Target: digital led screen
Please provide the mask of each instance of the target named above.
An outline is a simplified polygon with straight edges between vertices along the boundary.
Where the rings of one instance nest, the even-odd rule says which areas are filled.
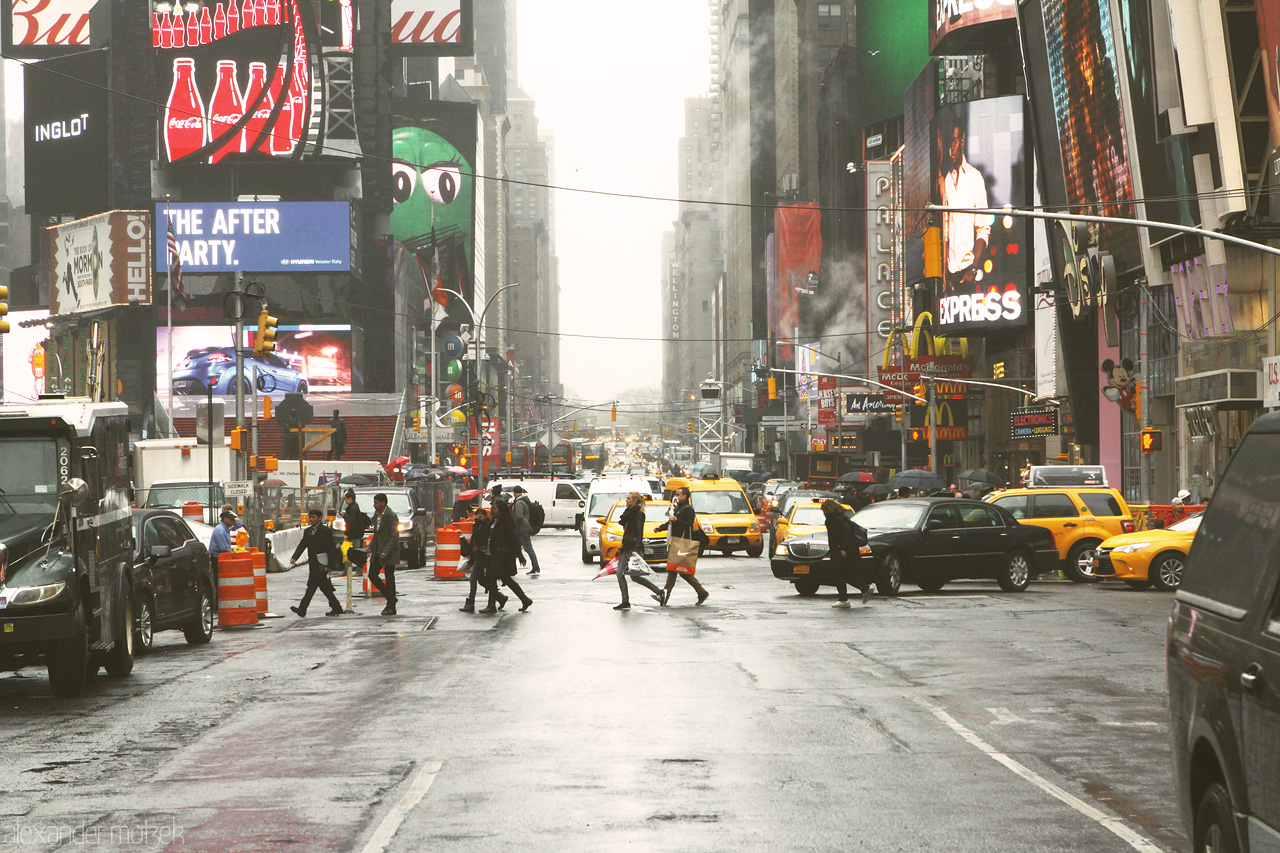
[[[250,389],[256,371],[257,392],[277,396],[292,392],[345,393],[361,384],[353,371],[353,333],[350,325],[280,325],[278,329],[275,353],[257,357],[252,350],[256,328],[246,328],[242,348],[245,389]],[[219,395],[234,394],[236,389],[235,353],[233,348],[234,326],[175,326],[173,330],[174,390],[178,395],[206,395],[212,385],[213,393]],[[157,331],[157,356],[156,373],[158,384],[162,385],[168,380],[168,330],[161,326]]]
[[[353,0],[324,0],[318,17],[316,4],[302,0],[209,0],[174,4],[172,10],[152,11],[150,22],[157,91],[165,98],[160,120],[160,154],[163,162],[218,163],[224,159],[305,158],[321,155],[360,156],[353,100],[352,62],[356,21]]]
[[[973,333],[1024,326],[1031,316],[1027,301],[1028,256],[1026,221],[1020,217],[948,211],[941,216],[943,275],[934,325],[943,334]],[[934,117],[934,190],[936,203],[946,207],[977,208],[1022,207],[1028,196],[1024,141],[1023,102],[1020,95],[965,102],[939,107]]]
[[[392,139],[393,206],[390,226],[394,238],[413,253],[430,290],[443,305],[449,302],[441,289],[457,291],[470,303],[473,297],[477,129],[478,109],[471,103],[400,100],[394,107]]]
[[[156,209],[157,235],[154,263],[157,271],[168,270],[166,222],[171,221],[184,273],[227,272],[332,272],[349,270],[351,259],[351,220],[349,202],[158,203]]]
[[[27,64],[23,71],[25,106],[25,194],[27,211],[31,214],[84,216],[104,211],[109,207],[108,102],[106,82],[108,78],[107,50],[98,50]]]
[[[49,330],[42,324],[31,327],[23,327],[22,322],[48,317],[48,311],[28,311],[24,312],[11,312],[6,318],[11,324],[10,332],[2,336],[3,399],[5,404],[18,404],[36,401],[38,394],[45,392],[46,363],[42,343],[49,337]]]

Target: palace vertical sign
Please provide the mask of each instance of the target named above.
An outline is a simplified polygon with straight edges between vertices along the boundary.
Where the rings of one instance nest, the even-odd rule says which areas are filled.
[[[866,166],[866,323],[867,369],[876,368],[893,327],[893,301],[895,236],[901,215],[896,211],[895,196],[894,164],[890,161],[867,161]]]

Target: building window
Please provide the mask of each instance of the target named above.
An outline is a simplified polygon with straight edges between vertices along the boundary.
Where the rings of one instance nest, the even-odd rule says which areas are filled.
[[[819,3],[817,6],[818,26],[821,28],[833,28],[839,26],[842,13],[842,3]]]

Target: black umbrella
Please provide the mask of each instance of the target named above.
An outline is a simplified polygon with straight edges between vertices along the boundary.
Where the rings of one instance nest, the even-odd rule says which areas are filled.
[[[838,482],[843,483],[871,483],[875,482],[874,475],[869,472],[857,471],[850,471],[840,476]]]
[[[339,482],[346,485],[370,486],[377,484],[373,477],[363,474],[350,474],[341,478]]]
[[[885,484],[874,483],[865,487],[862,491],[863,494],[869,496],[885,496],[889,494],[890,490],[889,486]]]
[[[977,484],[978,483],[994,486],[1000,486],[1004,484],[1003,479],[997,474],[985,469],[971,469],[963,472],[958,475],[959,480]]]
[[[896,490],[903,487],[909,488],[916,492],[931,492],[945,489],[946,485],[938,475],[928,469],[910,469],[899,473],[890,478],[887,484],[890,489]]]

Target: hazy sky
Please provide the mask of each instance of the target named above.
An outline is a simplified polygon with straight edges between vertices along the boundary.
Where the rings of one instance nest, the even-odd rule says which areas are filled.
[[[597,0],[516,0],[518,13],[518,73],[520,85],[535,100],[541,128],[555,132],[555,182],[558,186],[675,198],[678,186],[678,140],[683,131],[684,98],[708,93],[710,8],[705,0],[650,0],[644,3],[616,3]],[[554,196],[561,293],[561,372],[567,393],[606,400],[629,388],[660,385],[662,348],[656,340],[620,341],[573,337],[583,335],[660,338],[661,237],[677,216],[674,203],[612,198],[558,190]]]

